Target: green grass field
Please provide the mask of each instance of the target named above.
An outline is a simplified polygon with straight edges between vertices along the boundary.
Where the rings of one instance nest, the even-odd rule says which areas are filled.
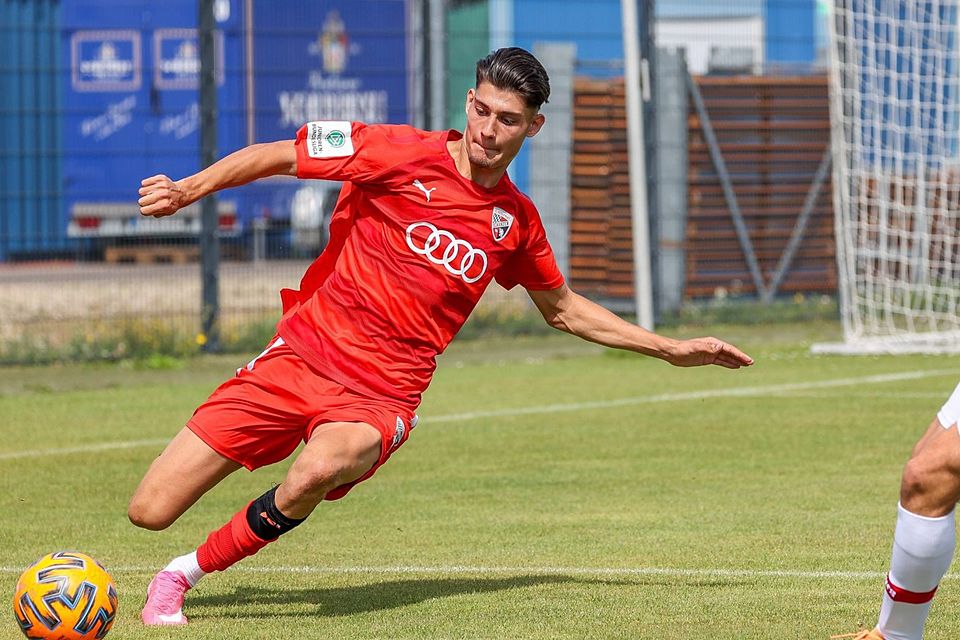
[[[323,505],[304,526],[226,573],[207,577],[187,598],[188,629],[144,630],[137,619],[147,581],[169,558],[192,549],[244,504],[282,478],[287,464],[230,477],[166,532],[136,530],[125,518],[126,502],[149,463],[209,392],[246,359],[233,356],[208,357],[158,371],[125,364],[0,369],[0,582],[9,599],[18,573],[43,553],[64,548],[89,552],[111,570],[118,584],[121,611],[111,639],[276,638],[634,638],[667,639],[824,638],[874,622],[891,543],[900,472],[911,446],[960,379],[959,357],[813,357],[806,348],[811,340],[836,336],[835,325],[716,327],[710,332],[735,341],[758,359],[751,370],[677,369],[650,359],[602,351],[565,336],[465,342],[451,347],[421,408],[422,421],[402,450],[372,479],[339,503]],[[937,596],[927,633],[931,640],[960,637],[960,581],[949,577]],[[8,608],[0,639],[21,637]]]

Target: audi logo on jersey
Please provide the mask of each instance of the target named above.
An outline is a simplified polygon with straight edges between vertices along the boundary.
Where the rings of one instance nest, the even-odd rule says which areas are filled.
[[[485,274],[488,264],[487,256],[482,250],[474,248],[471,244],[454,236],[451,232],[441,229],[428,222],[415,222],[406,228],[406,243],[414,253],[424,256],[432,263],[443,266],[450,274],[460,277],[468,284],[476,282]]]

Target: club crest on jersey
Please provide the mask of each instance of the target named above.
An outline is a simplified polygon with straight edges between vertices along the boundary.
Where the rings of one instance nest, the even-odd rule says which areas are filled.
[[[514,216],[499,207],[494,207],[492,214],[492,233],[495,241],[500,242],[506,237],[510,230],[514,221]]]

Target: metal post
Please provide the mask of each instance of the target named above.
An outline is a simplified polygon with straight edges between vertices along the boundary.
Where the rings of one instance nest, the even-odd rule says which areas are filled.
[[[655,298],[657,315],[676,312],[682,308],[685,283],[686,258],[685,248],[687,213],[688,159],[687,151],[688,131],[688,97],[685,79],[687,72],[683,53],[660,49],[657,53],[654,65],[657,88],[654,101],[656,113],[654,131],[654,153],[649,156],[648,170],[654,178],[649,196],[652,216],[657,222],[652,231],[655,235],[654,247],[658,248],[652,261],[654,265]]]
[[[408,102],[408,111],[411,115],[410,125],[419,128],[427,128],[426,113],[427,95],[422,70],[426,68],[427,61],[426,40],[424,35],[427,30],[426,23],[426,0],[416,0],[407,3],[408,10],[406,20],[406,26],[410,44],[408,48],[410,59],[407,76]]]
[[[215,352],[219,350],[219,251],[217,199],[212,194],[201,201],[201,225],[200,238],[202,294],[201,307],[201,332],[198,341],[206,352]],[[200,85],[199,89],[201,160],[202,169],[216,162],[217,97],[216,88],[214,33],[215,29],[214,0],[199,0],[199,23]]]
[[[429,28],[430,76],[429,80],[430,92],[430,128],[434,130],[441,130],[445,128],[446,116],[445,94],[446,88],[445,78],[446,58],[445,26],[445,0],[429,0]]]
[[[267,243],[266,236],[268,225],[268,220],[264,217],[257,217],[252,221],[253,233],[253,262],[258,265],[266,258],[267,250]]]
[[[489,16],[489,29],[490,49],[493,50],[514,45],[513,0],[489,0],[488,8]]]
[[[623,39],[624,44],[628,154],[634,266],[634,279],[635,301],[638,325],[649,330],[654,330],[652,281],[651,270],[645,151],[645,142],[642,98],[640,82],[641,68],[637,0],[621,0]]]

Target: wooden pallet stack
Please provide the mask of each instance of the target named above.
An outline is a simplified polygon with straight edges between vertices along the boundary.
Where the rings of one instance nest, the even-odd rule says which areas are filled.
[[[826,76],[723,76],[696,78],[739,204],[765,282],[768,287],[801,211],[818,166],[830,141],[830,123]],[[733,225],[730,209],[723,193],[720,178],[711,159],[700,119],[691,105],[688,144],[688,214],[686,236],[686,298],[709,297],[723,290],[733,294],[753,295],[757,293]],[[831,188],[829,178],[820,191],[807,226],[805,236],[779,289],[781,293],[835,293],[837,284]]]
[[[571,177],[570,266],[570,281],[575,289],[595,299],[633,299],[632,250],[624,84],[622,80],[604,81],[577,79],[574,90],[574,122]]]
[[[199,246],[195,245],[143,244],[145,245],[117,245],[109,246],[104,249],[104,261],[113,264],[127,263],[140,264],[185,264],[198,261],[200,257]]]
[[[696,78],[710,118],[766,285],[770,285],[829,141],[830,129],[826,77],[717,76]],[[571,286],[595,299],[633,299],[631,235],[624,85],[622,80],[603,81],[580,79],[575,83],[571,197]],[[688,142],[688,214],[684,247],[686,258],[684,299],[711,297],[723,291],[731,295],[756,295],[755,289],[717,172],[711,160],[701,123],[691,103]],[[779,288],[780,293],[835,293],[837,285],[830,176],[818,194],[803,239]]]

